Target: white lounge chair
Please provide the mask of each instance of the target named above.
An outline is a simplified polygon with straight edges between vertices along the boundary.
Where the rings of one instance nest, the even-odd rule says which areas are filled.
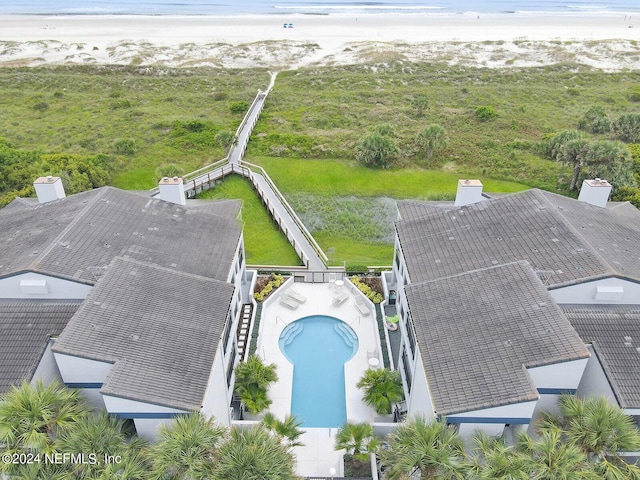
[[[370,310],[363,299],[359,298],[358,297],[355,301],[355,305],[360,314],[364,316],[368,316],[370,314]]]
[[[293,300],[300,304],[306,302],[307,298],[291,288],[290,288],[283,294],[289,297]]]
[[[348,294],[342,291],[338,291],[334,296],[333,299],[333,303],[335,306],[339,306],[346,302],[348,300],[349,296]]]
[[[284,306],[292,310],[295,310],[298,306],[299,304],[288,296],[286,295],[281,295],[280,301],[279,303]]]

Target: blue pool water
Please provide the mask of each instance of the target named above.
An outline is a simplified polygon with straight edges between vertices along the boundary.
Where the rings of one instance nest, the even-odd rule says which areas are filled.
[[[290,362],[294,365],[291,408],[291,414],[296,416],[304,427],[340,427],[346,422],[346,409],[344,363],[351,359],[358,349],[357,335],[347,324],[335,318],[327,316],[313,316],[300,319],[287,325],[280,336],[279,347]]]

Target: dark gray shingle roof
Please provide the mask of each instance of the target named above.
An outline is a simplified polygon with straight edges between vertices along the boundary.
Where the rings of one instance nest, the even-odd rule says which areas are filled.
[[[622,408],[640,408],[640,305],[560,305],[563,311],[584,342],[592,343],[619,403]]]
[[[524,367],[539,366],[588,357],[588,351],[570,324],[530,266],[525,261],[480,270],[405,287],[407,299],[433,401],[438,414],[446,415],[538,399],[538,394]]]
[[[9,390],[10,386],[19,384],[24,380],[30,381],[39,363],[51,336],[56,336],[60,334],[72,316],[80,306],[80,302],[66,301],[6,300],[0,300],[0,394]]]
[[[191,410],[200,408],[228,311],[234,289],[230,284],[121,258],[116,258],[92,291],[55,344],[53,350],[64,354],[115,363],[100,392],[110,395],[177,408]]]
[[[640,280],[640,211],[629,203],[610,205],[606,209],[597,207],[562,196],[548,192],[542,192],[547,199],[557,210],[561,215],[607,263],[615,272],[621,275]]]
[[[553,195],[536,189],[453,209],[435,210],[417,219],[397,222],[396,226],[409,274],[412,282],[428,281],[477,269],[523,260],[528,261],[549,286],[566,284],[588,278],[595,278],[613,274],[615,270],[585,238],[582,230],[573,226],[549,198]],[[611,237],[623,231],[624,222],[611,221],[608,225]],[[575,200],[565,199],[570,204],[580,203]]]
[[[109,187],[104,187],[45,204],[30,206],[26,202],[6,210],[0,210],[0,275],[23,270],[33,270],[65,277],[80,281],[95,282],[115,256],[126,257],[177,270],[226,281],[240,236],[241,229],[236,219],[241,203],[236,201],[221,202],[219,211],[214,201],[193,209]]]

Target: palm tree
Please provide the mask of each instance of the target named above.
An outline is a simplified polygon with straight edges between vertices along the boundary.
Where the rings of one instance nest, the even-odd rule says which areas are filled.
[[[276,434],[289,448],[305,445],[297,439],[305,432],[298,428],[302,423],[295,418],[297,417],[290,415],[286,415],[284,420],[280,421],[276,416],[269,412],[264,415],[261,424],[268,430]]]
[[[430,124],[418,133],[416,138],[416,142],[421,151],[425,152],[427,157],[431,158],[435,150],[446,146],[445,130],[440,124]]]
[[[536,480],[587,480],[600,478],[592,468],[583,452],[574,443],[563,441],[562,432],[559,429],[544,431],[538,439],[534,440],[527,435],[521,434],[518,439],[517,449],[527,456],[528,468],[532,478]]]
[[[52,448],[53,442],[62,434],[73,427],[78,420],[82,417],[86,407],[80,399],[77,391],[65,387],[56,382],[46,386],[39,380],[34,387],[25,381],[19,388],[15,386],[0,399],[0,445],[4,445],[4,449],[11,452],[23,452],[27,450],[45,452]]]
[[[387,468],[385,478],[389,480],[399,480],[418,475],[420,479],[464,479],[468,468],[465,462],[463,443],[453,428],[440,421],[427,421],[423,416],[407,420],[388,436],[389,449],[378,451],[382,462]]]
[[[56,443],[57,450],[62,453],[78,454],[83,453],[87,456],[86,461],[69,463],[68,466],[75,478],[82,479],[108,475],[109,473],[125,469],[128,473],[127,478],[132,480],[145,478],[147,471],[147,466],[139,453],[145,446],[145,442],[138,440],[128,443],[123,430],[124,421],[103,411],[85,417],[76,423],[73,428],[65,432]],[[121,462],[112,464],[105,462],[105,455],[115,458],[119,457]],[[92,461],[91,454],[97,454],[96,462]]]
[[[577,138],[568,141],[560,147],[559,151],[556,156],[556,160],[572,168],[572,177],[570,185],[570,190],[573,191],[577,188],[577,183],[581,172],[586,162],[586,156],[589,149],[589,143],[587,139],[583,138]]]
[[[607,478],[640,478],[640,469],[635,465],[629,465],[620,457],[619,452],[638,451],[640,447],[640,435],[631,417],[627,416],[622,410],[602,397],[595,397],[582,399],[572,395],[562,395],[559,402],[560,414],[556,416],[548,414],[544,415],[542,420],[537,427],[538,431],[543,432],[558,430],[562,431],[566,440],[574,443],[586,456],[589,461]]]
[[[364,389],[364,395],[363,399],[364,403],[374,408],[379,415],[391,414],[393,405],[402,399],[404,394],[400,374],[396,371],[389,369],[368,369],[363,375],[357,385],[358,388]]]
[[[295,460],[291,450],[282,444],[279,439],[272,435],[261,425],[257,425],[244,429],[237,427],[232,428],[228,440],[221,445],[219,452],[219,459],[212,479],[219,480],[239,479],[246,480],[292,480],[296,478],[294,471]]]
[[[635,186],[636,182],[633,173],[633,169],[634,165],[630,150],[624,143],[617,141],[599,140],[592,143],[589,147],[585,156],[586,162],[586,173],[591,178],[599,177],[608,179],[615,188],[622,186]]]
[[[353,423],[347,422],[337,431],[335,449],[338,450],[345,450],[354,457],[357,461],[367,461],[371,453],[375,452],[380,445],[380,440],[374,434],[373,428],[370,424],[364,423]]]
[[[171,424],[161,426],[159,430],[160,441],[151,449],[150,453],[153,464],[151,470],[151,478],[159,480],[190,480],[204,478],[210,478],[213,473],[214,467],[219,457],[218,452],[220,446],[226,435],[226,429],[214,423],[213,419],[206,419],[198,411],[188,415],[179,417]]]
[[[393,139],[388,136],[376,132],[366,136],[356,145],[356,158],[366,166],[377,168],[389,168],[394,158],[398,153],[398,149]]]
[[[470,470],[471,478],[482,480],[529,480],[530,478],[526,456],[518,451],[512,446],[507,446],[502,438],[493,438],[488,436],[483,432],[479,432],[473,440],[475,446],[474,453],[470,459]]]
[[[237,365],[235,371],[235,392],[240,398],[249,412],[256,414],[268,408],[271,403],[267,395],[267,390],[270,384],[278,380],[275,364],[265,364],[257,355],[251,355],[246,361]]]

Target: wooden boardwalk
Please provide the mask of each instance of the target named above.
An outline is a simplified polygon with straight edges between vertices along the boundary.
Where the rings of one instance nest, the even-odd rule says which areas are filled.
[[[272,74],[271,82],[266,92],[258,91],[256,96],[242,122],[236,132],[236,140],[230,150],[228,156],[219,161],[183,176],[185,195],[189,198],[195,197],[199,193],[213,187],[227,176],[233,174],[239,174],[249,179],[272,217],[293,247],[301,260],[305,270],[317,272],[327,271],[328,258],[263,168],[244,161],[244,154],[253,129],[263,108],[267,96],[274,84],[276,75]],[[151,196],[158,195],[158,189],[152,189]]]

